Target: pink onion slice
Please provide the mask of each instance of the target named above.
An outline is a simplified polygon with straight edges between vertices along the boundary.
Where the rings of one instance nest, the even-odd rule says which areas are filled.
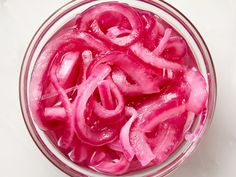
[[[71,87],[75,84],[77,80],[81,80],[81,74],[80,76],[81,67],[82,61],[81,63],[80,56],[80,52],[66,52],[61,58],[59,62],[58,66],[56,70],[56,75],[59,83],[62,87],[62,88],[66,89]],[[49,84],[44,91],[43,99],[44,98],[47,100],[43,102],[45,102],[46,106],[51,106],[55,104],[58,100],[57,94],[58,96],[58,94],[54,87],[53,87],[51,83],[49,83]]]
[[[122,69],[138,86],[139,86],[142,91],[142,93],[147,94],[156,93],[160,91],[160,86],[162,81],[166,79],[160,77],[160,75],[159,75],[143,65],[143,64],[136,61],[136,58],[132,58],[131,56],[125,54],[116,55],[122,60],[119,60],[115,61],[115,65]],[[122,89],[122,86],[119,88]]]
[[[132,145],[131,147],[130,138],[130,132],[131,126],[137,117],[137,113],[135,109],[131,107],[126,107],[126,112],[131,116],[130,118],[122,128],[120,132],[120,139],[122,146],[124,150],[124,155],[128,161],[132,161],[133,158],[135,154]]]
[[[143,23],[145,24],[144,32],[143,36],[144,35],[143,45],[147,48],[152,51],[153,50],[157,47],[157,43],[164,34],[165,30],[163,26],[159,21],[159,17],[158,17],[151,13],[150,12],[142,11],[141,15]]]
[[[108,48],[104,46],[104,44],[100,41],[96,39],[92,36],[86,33],[81,33],[77,31],[79,30],[73,29],[69,29],[54,38],[45,46],[38,59],[34,67],[34,70],[31,77],[30,90],[31,94],[30,95],[30,103],[31,109],[34,115],[35,120],[41,129],[46,130],[48,129],[47,124],[44,119],[41,119],[42,116],[41,99],[43,96],[43,94],[45,79],[49,75],[48,72],[50,65],[54,59],[54,57],[58,57],[58,51],[66,53],[70,51],[80,51],[83,47],[81,46],[87,46],[98,51],[101,51],[109,49]],[[80,41],[82,40],[83,42]]]
[[[105,108],[110,109],[108,110],[113,110],[115,107],[115,102],[113,98],[111,88],[109,84],[113,81],[108,82],[110,81],[106,80],[103,80],[105,81],[101,81],[98,85],[99,96],[100,96],[102,106]]]
[[[172,29],[168,28],[169,29],[166,29],[163,37],[156,48],[156,50],[155,48],[152,52],[157,56],[160,56],[166,48],[172,32]]]
[[[44,85],[42,84],[46,75],[50,65],[58,49],[63,45],[68,42],[72,42],[75,40],[74,35],[75,34],[74,30],[69,30],[65,32],[61,36],[52,41],[45,46],[38,59],[34,67],[34,69],[31,77],[30,90],[30,104],[33,115],[34,113],[34,118],[38,125],[41,129],[46,130],[48,129],[47,124],[44,119],[40,118],[44,115],[42,115],[41,98],[43,93]]]
[[[127,171],[129,167],[129,163],[126,159],[121,153],[120,155],[120,159],[104,160],[99,163],[96,165],[95,165],[91,167],[98,171],[109,174],[116,175],[124,174]]]
[[[85,112],[88,100],[90,98],[97,87],[98,83],[107,77],[111,70],[110,66],[104,65],[100,65],[100,66],[96,68],[88,78],[86,81],[84,81],[78,90],[77,95],[76,109],[75,118],[75,128],[77,135],[81,141],[94,146],[99,146],[104,145],[111,142],[116,138],[118,131],[119,126],[115,128],[113,127],[108,127],[101,130],[103,131],[97,132],[92,131],[85,121]]]
[[[60,147],[65,148],[65,149],[69,147],[73,139],[74,135],[74,131],[73,127],[74,127],[73,121],[74,119],[72,106],[64,89],[60,85],[56,75],[56,66],[55,66],[51,68],[50,74],[50,78],[51,82],[59,94],[59,96],[62,102],[63,107],[64,106],[67,117],[67,121],[66,121],[63,134],[61,138],[59,139],[58,144]]]
[[[183,134],[184,134],[188,133],[192,126],[194,122],[195,118],[195,113],[191,112],[188,112],[187,117],[187,119],[184,125],[183,130]]]
[[[161,108],[157,108],[154,110],[149,115],[145,115],[145,121],[139,126],[145,130],[143,131],[149,132],[153,130],[158,124],[167,120],[175,117],[180,115],[186,111],[186,106],[185,104],[178,106],[173,102],[171,102],[165,105]]]
[[[50,121],[54,121],[54,120],[58,121],[62,121],[62,122],[66,120],[67,116],[64,108],[62,107],[46,107],[44,111],[44,115],[47,120]]]
[[[130,84],[127,80],[125,75],[122,71],[118,70],[117,71],[113,71],[112,74],[112,78],[113,80],[120,89],[123,94],[127,96],[134,96],[139,95],[145,93],[150,93],[148,92],[147,91],[142,89],[142,87],[137,84]],[[157,90],[159,91],[159,87]]]
[[[116,122],[116,119],[120,120],[122,117],[121,113],[123,112],[124,108],[124,101],[123,97],[118,88],[114,83],[112,80],[106,80],[101,82],[107,82],[111,90],[110,90],[113,94],[114,95],[114,99],[116,99],[117,104],[115,108],[116,109],[107,109],[104,107],[99,103],[95,101],[94,102],[94,113],[100,117],[100,118],[105,120],[114,121]],[[119,119],[116,117],[119,116]],[[104,96],[103,99],[105,99]]]
[[[56,71],[56,75],[60,85],[64,87],[62,88],[70,88],[75,83],[69,83],[74,80],[71,78],[77,78],[79,74],[78,73],[79,68],[80,68],[79,64],[80,64],[79,60],[80,54],[80,52],[67,52],[69,53],[64,53],[66,54],[62,57],[61,62]]]
[[[138,39],[138,34],[134,33],[133,35],[132,32],[128,33],[130,35],[125,35],[124,31],[124,29],[122,33],[123,33],[122,37],[118,36],[115,37],[114,35],[108,32],[106,35],[103,32],[100,28],[96,20],[91,24],[91,28],[93,32],[94,32],[97,37],[104,41],[109,43],[119,45],[117,46],[122,46],[122,47],[131,45],[136,40]],[[120,33],[121,33],[120,29],[119,32]],[[129,44],[130,42],[131,44]]]
[[[89,65],[93,60],[92,52],[90,50],[86,50],[82,52],[82,59],[84,68],[83,69],[83,80],[86,80],[86,76],[87,70]]]
[[[157,68],[159,68],[163,69],[163,68],[167,69],[171,69],[175,71],[182,71],[186,68],[181,65],[180,64],[168,61],[160,57],[158,57],[148,50],[149,49],[144,48],[142,44],[141,43],[137,43],[133,45],[130,48],[134,54],[138,57],[143,61],[146,63],[151,65]]]
[[[166,46],[166,49],[163,51],[162,56],[167,59],[170,60],[179,60],[184,57],[187,51],[187,45],[185,41],[182,37],[176,36],[172,37],[171,37],[168,42]]]
[[[140,35],[140,31],[142,27],[138,13],[136,13],[136,11],[130,7],[128,5],[114,2],[112,3],[101,3],[88,9],[82,13],[82,17],[81,17],[79,26],[79,30],[83,31],[87,31],[90,27],[91,23],[95,21],[93,20],[98,20],[99,16],[105,12],[110,12],[121,13],[122,11],[122,15],[127,18],[132,28],[132,32],[127,36],[112,38],[107,37],[100,29],[99,24],[96,28],[92,28],[93,32],[102,39],[107,39],[113,43],[120,46],[127,46],[134,42],[139,36]]]
[[[92,151],[92,147],[88,145],[84,144],[80,142],[77,142],[77,144],[75,144],[73,148],[69,153],[68,155],[70,159],[74,162],[78,164],[89,163],[90,157],[91,159]]]
[[[92,166],[94,166],[98,164],[104,160],[105,160],[107,156],[106,153],[100,150],[96,150],[98,151],[94,151],[93,155],[91,156],[90,163],[88,163]]]
[[[133,149],[137,158],[140,162],[142,166],[146,166],[156,157],[153,153],[149,145],[146,140],[146,138],[144,132],[140,129],[139,128],[137,124],[138,124],[136,120],[131,128],[130,135],[130,142]]]
[[[120,139],[117,139],[117,140],[113,142],[108,144],[108,147],[113,150],[118,152],[122,152],[123,154],[123,147],[122,147]]]
[[[133,81],[137,83],[138,84],[128,84],[128,82],[123,82],[126,88],[129,87],[130,89],[126,90],[122,88],[123,83],[116,82],[116,83],[119,87],[120,90],[124,91],[124,93],[129,93],[129,90],[132,92],[132,88],[134,93],[140,90],[143,91],[140,93],[150,94],[159,92],[160,90],[159,85],[167,78],[162,78],[162,76],[151,69],[150,69],[144,65],[139,61],[137,61],[135,57],[133,58],[125,53],[121,52],[112,52],[100,58],[90,66],[90,71],[92,68],[96,68],[99,64],[103,63],[107,63],[107,64],[116,66],[126,73]]]
[[[164,123],[159,126],[159,130],[157,136],[156,138],[155,136],[155,149],[154,147],[153,152],[156,156],[155,161],[158,165],[159,164],[163,162],[171,155],[178,145],[179,142],[178,141],[176,138],[176,130],[172,125]]]
[[[114,27],[109,28],[107,33],[105,34],[110,38],[115,38],[121,36],[125,36],[123,35],[127,34],[131,33],[131,30],[127,29],[119,28],[118,26],[114,26]]]
[[[187,107],[188,110],[194,112],[195,114],[199,114],[200,110],[201,112],[205,106],[207,99],[208,95],[207,91],[207,87],[206,82],[204,78],[199,71],[198,71],[194,69],[190,69],[185,73],[184,77],[186,81],[190,86],[191,90],[190,96],[188,100]]]
[[[156,99],[154,99],[148,103],[143,105],[137,110],[139,116],[141,120],[139,127],[145,132],[150,132],[159,124],[169,119],[174,118],[180,115],[186,111],[186,102],[187,96],[188,94],[181,88],[176,87],[174,91],[167,91]]]
[[[106,52],[110,50],[103,42],[95,38],[95,37],[88,33],[84,32],[80,32],[78,35],[78,38],[84,40],[87,44],[89,46],[99,51],[100,52],[106,53]]]

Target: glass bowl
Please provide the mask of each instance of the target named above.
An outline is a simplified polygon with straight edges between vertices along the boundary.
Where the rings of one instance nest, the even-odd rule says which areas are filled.
[[[193,151],[199,143],[206,132],[209,128],[212,120],[216,101],[216,95],[217,91],[216,84],[216,77],[211,55],[203,39],[200,34],[190,21],[180,12],[175,8],[166,2],[159,0],[118,0],[119,2],[123,2],[135,7],[153,12],[162,18],[174,27],[186,40],[196,58],[199,69],[207,81],[209,95],[207,105],[207,111],[205,111],[200,115],[199,115],[194,124],[192,131],[193,138],[189,141],[184,141],[180,147],[173,154],[169,159],[160,165],[151,167],[147,169],[129,173],[123,176],[135,177],[152,176],[164,176],[174,171]],[[25,54],[21,70],[19,84],[19,93],[21,108],[25,123],[31,136],[35,143],[44,155],[57,167],[70,176],[84,176],[101,177],[108,176],[88,169],[78,166],[64,156],[47,138],[44,132],[40,130],[34,121],[29,105],[29,84],[32,71],[34,65],[40,52],[45,44],[56,31],[66,23],[72,19],[76,14],[80,13],[89,7],[101,2],[113,1],[111,0],[87,0],[83,1],[79,0],[75,0],[70,2],[59,9],[46,20],[38,30],[32,39]]]

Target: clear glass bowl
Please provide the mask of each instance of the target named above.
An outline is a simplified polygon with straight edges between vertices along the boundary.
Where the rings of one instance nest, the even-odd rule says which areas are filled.
[[[210,53],[203,39],[197,30],[189,20],[181,13],[177,9],[163,1],[157,0],[117,0],[120,2],[124,2],[138,8],[154,12],[155,13],[177,29],[178,32],[185,38],[197,60],[199,68],[207,82],[209,96],[207,106],[207,111],[201,114],[196,121],[192,130],[192,132],[195,138],[191,141],[185,141],[177,151],[166,161],[162,165],[154,166],[144,170],[129,173],[123,176],[135,177],[152,176],[163,176],[167,175],[176,169],[193,151],[199,143],[207,130],[209,129],[213,116],[216,100],[216,95],[217,91],[216,84],[216,77],[214,68]],[[44,45],[57,30],[67,22],[86,9],[91,6],[101,2],[114,1],[112,0],[87,0],[83,1],[79,0],[74,0],[59,9],[46,20],[38,30],[32,39],[25,54],[21,69],[19,85],[19,93],[22,112],[26,126],[35,143],[44,155],[56,166],[70,176],[85,176],[100,177],[108,176],[79,166],[75,164],[65,157],[47,138],[43,131],[40,130],[34,121],[29,105],[29,83],[33,67],[40,52]]]

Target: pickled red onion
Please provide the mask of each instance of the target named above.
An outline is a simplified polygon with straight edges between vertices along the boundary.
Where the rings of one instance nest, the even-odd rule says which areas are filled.
[[[112,3],[101,3],[96,6],[90,8],[83,12],[81,17],[79,26],[79,30],[83,31],[87,31],[90,27],[91,23],[95,21],[92,28],[93,32],[100,38],[104,40],[108,40],[113,43],[120,46],[127,46],[133,43],[140,35],[141,30],[142,28],[140,18],[136,11],[130,7],[128,5],[114,2]],[[99,26],[99,25],[96,21],[99,17],[99,15],[103,14],[105,12],[116,12],[121,13],[122,11],[122,15],[127,18],[132,28],[132,32],[127,36],[111,38],[107,36],[102,31]]]
[[[95,101],[94,104],[94,110],[93,110],[96,115],[97,115],[102,119],[108,120],[109,119],[111,121],[116,121],[114,120],[118,118],[115,116],[119,116],[119,119],[123,117],[122,116],[121,114],[124,109],[124,101],[123,97],[118,88],[114,83],[114,82],[110,80],[106,80],[102,82],[107,82],[111,90],[110,91],[114,94],[114,98],[118,100],[116,100],[117,104],[116,107],[113,109],[107,109],[104,107],[99,103]],[[105,101],[106,97],[103,97],[103,102],[107,102],[109,101]]]
[[[62,136],[58,142],[58,145],[63,148],[68,148],[70,145],[73,139],[74,135],[74,117],[73,113],[72,106],[65,91],[60,85],[58,81],[58,79],[56,75],[56,67],[52,67],[50,74],[51,83],[52,83],[55,88],[58,91],[59,95],[60,99],[61,97],[62,105],[64,106],[67,117],[66,123],[64,129],[63,135]]]
[[[110,174],[119,175],[125,173],[129,167],[129,163],[123,155],[120,155],[120,159],[117,159],[117,161],[111,160],[103,160],[99,163],[91,167],[97,170],[98,171],[99,171]]]
[[[109,175],[121,175],[133,170],[141,169],[164,162],[179,146],[190,131],[196,117],[205,111],[208,94],[206,80],[197,69],[191,69],[195,64],[190,48],[181,35],[161,18],[150,12],[138,9],[119,2],[106,2],[91,7],[80,14],[77,20],[73,19],[73,25],[76,21],[75,26],[71,26],[72,22],[64,25],[46,44],[40,54],[33,70],[30,86],[30,102],[31,110],[36,122],[57,147],[74,163],[84,166]]]
[[[100,132],[93,132],[87,124],[86,126],[85,117],[85,112],[87,103],[89,99],[90,98],[97,87],[98,83],[107,77],[111,70],[112,69],[108,66],[104,65],[100,65],[99,67],[95,69],[93,73],[90,76],[80,87],[77,92],[77,95],[78,99],[76,104],[75,123],[75,128],[77,135],[80,139],[82,141],[88,144],[95,146],[100,146],[108,143],[112,141],[116,138],[118,132],[117,128],[107,128],[103,130]]]
[[[132,161],[133,158],[135,154],[133,148],[130,143],[130,130],[133,123],[137,117],[137,113],[135,109],[130,107],[126,107],[126,112],[131,115],[131,116],[124,126],[122,128],[120,132],[120,139],[122,146],[124,150],[124,155],[128,161]]]

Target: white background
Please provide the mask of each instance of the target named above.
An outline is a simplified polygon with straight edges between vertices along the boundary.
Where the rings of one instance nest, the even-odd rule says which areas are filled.
[[[198,29],[204,38],[210,49],[215,64],[218,82],[218,100],[213,123],[206,137],[191,158],[184,163],[178,170],[170,176],[175,177],[236,177],[236,103],[235,105],[236,96],[236,0],[166,0],[176,7],[188,17]],[[41,153],[33,142],[24,124],[20,109],[18,98],[18,82],[20,67],[26,48],[31,38],[43,21],[53,12],[69,0],[0,0],[0,177],[65,177],[67,176],[51,164]]]

